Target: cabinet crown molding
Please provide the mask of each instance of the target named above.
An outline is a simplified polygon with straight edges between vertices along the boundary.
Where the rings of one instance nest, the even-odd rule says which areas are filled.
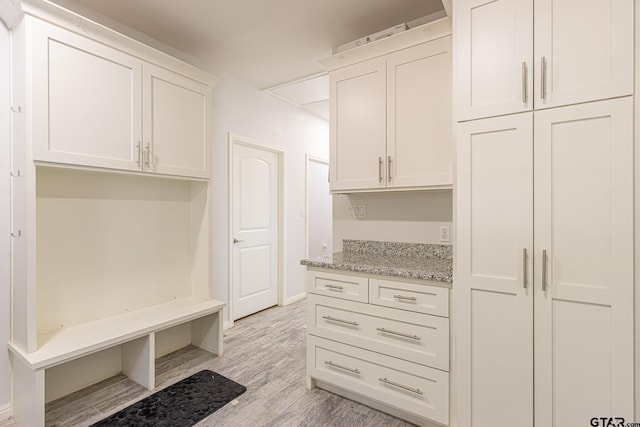
[[[452,34],[452,24],[450,16],[441,19],[421,25],[398,34],[357,47],[317,61],[329,71],[331,71],[360,62],[384,55],[419,44],[427,42],[447,36]]]
[[[22,9],[25,15],[31,16],[48,22],[52,24],[81,35],[92,40],[103,43],[143,60],[157,65],[190,78],[213,88],[221,82],[220,78],[204,70],[170,55],[131,37],[81,15],[45,0],[22,0]]]

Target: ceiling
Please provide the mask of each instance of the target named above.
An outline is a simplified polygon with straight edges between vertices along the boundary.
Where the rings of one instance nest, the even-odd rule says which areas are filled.
[[[211,69],[220,69],[239,78],[260,89],[272,89],[287,93],[289,83],[303,84],[303,89],[293,90],[296,100],[288,100],[299,106],[310,105],[328,98],[328,85],[321,76],[319,82],[308,82],[306,77],[319,75],[324,71],[318,60],[330,56],[334,47],[404,22],[409,22],[429,15],[443,13],[443,0],[179,0],[50,0],[85,15],[87,8],[185,53]],[[288,98],[286,94],[276,93],[280,97]]]

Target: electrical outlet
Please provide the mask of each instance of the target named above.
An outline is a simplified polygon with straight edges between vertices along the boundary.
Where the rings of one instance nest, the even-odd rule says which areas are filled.
[[[440,226],[440,234],[439,241],[442,242],[449,242],[450,240],[450,230],[449,226]]]
[[[352,214],[354,218],[356,218],[361,219],[366,218],[366,205],[354,205],[353,207]]]

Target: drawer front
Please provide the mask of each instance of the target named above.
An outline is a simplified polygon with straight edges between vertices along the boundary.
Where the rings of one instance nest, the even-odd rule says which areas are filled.
[[[314,295],[308,298],[308,333],[314,335],[352,345],[446,371],[449,371],[449,319],[441,317],[342,300]]]
[[[433,286],[376,279],[371,279],[369,285],[369,303],[378,305],[434,315],[448,317],[449,309],[449,288]]]
[[[449,421],[449,380],[448,373],[347,345],[310,336],[309,341],[308,372],[310,376],[322,380],[385,403],[423,418],[427,418],[446,425]]]
[[[307,289],[308,293],[322,295],[366,303],[368,300],[368,279],[362,277],[338,274],[327,272],[307,271]]]

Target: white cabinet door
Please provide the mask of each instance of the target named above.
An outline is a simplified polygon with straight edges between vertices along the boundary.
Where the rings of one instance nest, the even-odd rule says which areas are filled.
[[[145,63],[144,68],[143,106],[144,116],[144,170],[165,174],[206,178],[210,177],[210,151],[211,129],[210,121],[211,97],[211,88],[185,77],[154,65]]]
[[[535,70],[537,74],[534,85],[536,109],[615,97],[633,94],[634,28],[634,0],[535,0]]]
[[[453,3],[456,8],[456,48],[459,53],[456,65],[458,85],[456,115],[458,121],[519,112],[533,108],[539,109],[630,95],[633,91],[634,2],[630,0],[461,0]]]
[[[119,51],[64,30],[33,20],[32,45],[32,74],[33,138],[34,160],[130,170],[140,170],[137,147],[141,136],[141,61]]]
[[[387,187],[410,187],[451,186],[453,182],[452,172],[453,166],[452,149],[451,48],[451,37],[446,37],[438,40],[402,50],[387,57]]]
[[[533,101],[530,91],[533,81],[532,57],[533,41],[533,0],[456,0],[454,4],[455,9],[456,59],[456,80],[458,84],[456,99],[456,116],[458,121],[525,111],[532,109]]]
[[[457,128],[457,203],[458,245],[455,295],[457,339],[458,417],[460,426],[524,427],[533,425],[533,282],[532,277],[533,231],[533,112],[462,123]]]
[[[331,190],[374,189],[385,187],[386,171],[386,64],[384,59],[375,59],[337,70],[330,75],[330,117],[331,128],[330,137],[330,184]]]
[[[633,112],[632,98],[624,98],[537,112],[535,118],[536,147],[535,152],[535,311],[535,417],[537,425],[570,427],[589,425],[590,417],[613,416],[633,420],[634,367],[633,302],[634,265],[633,260]]]

